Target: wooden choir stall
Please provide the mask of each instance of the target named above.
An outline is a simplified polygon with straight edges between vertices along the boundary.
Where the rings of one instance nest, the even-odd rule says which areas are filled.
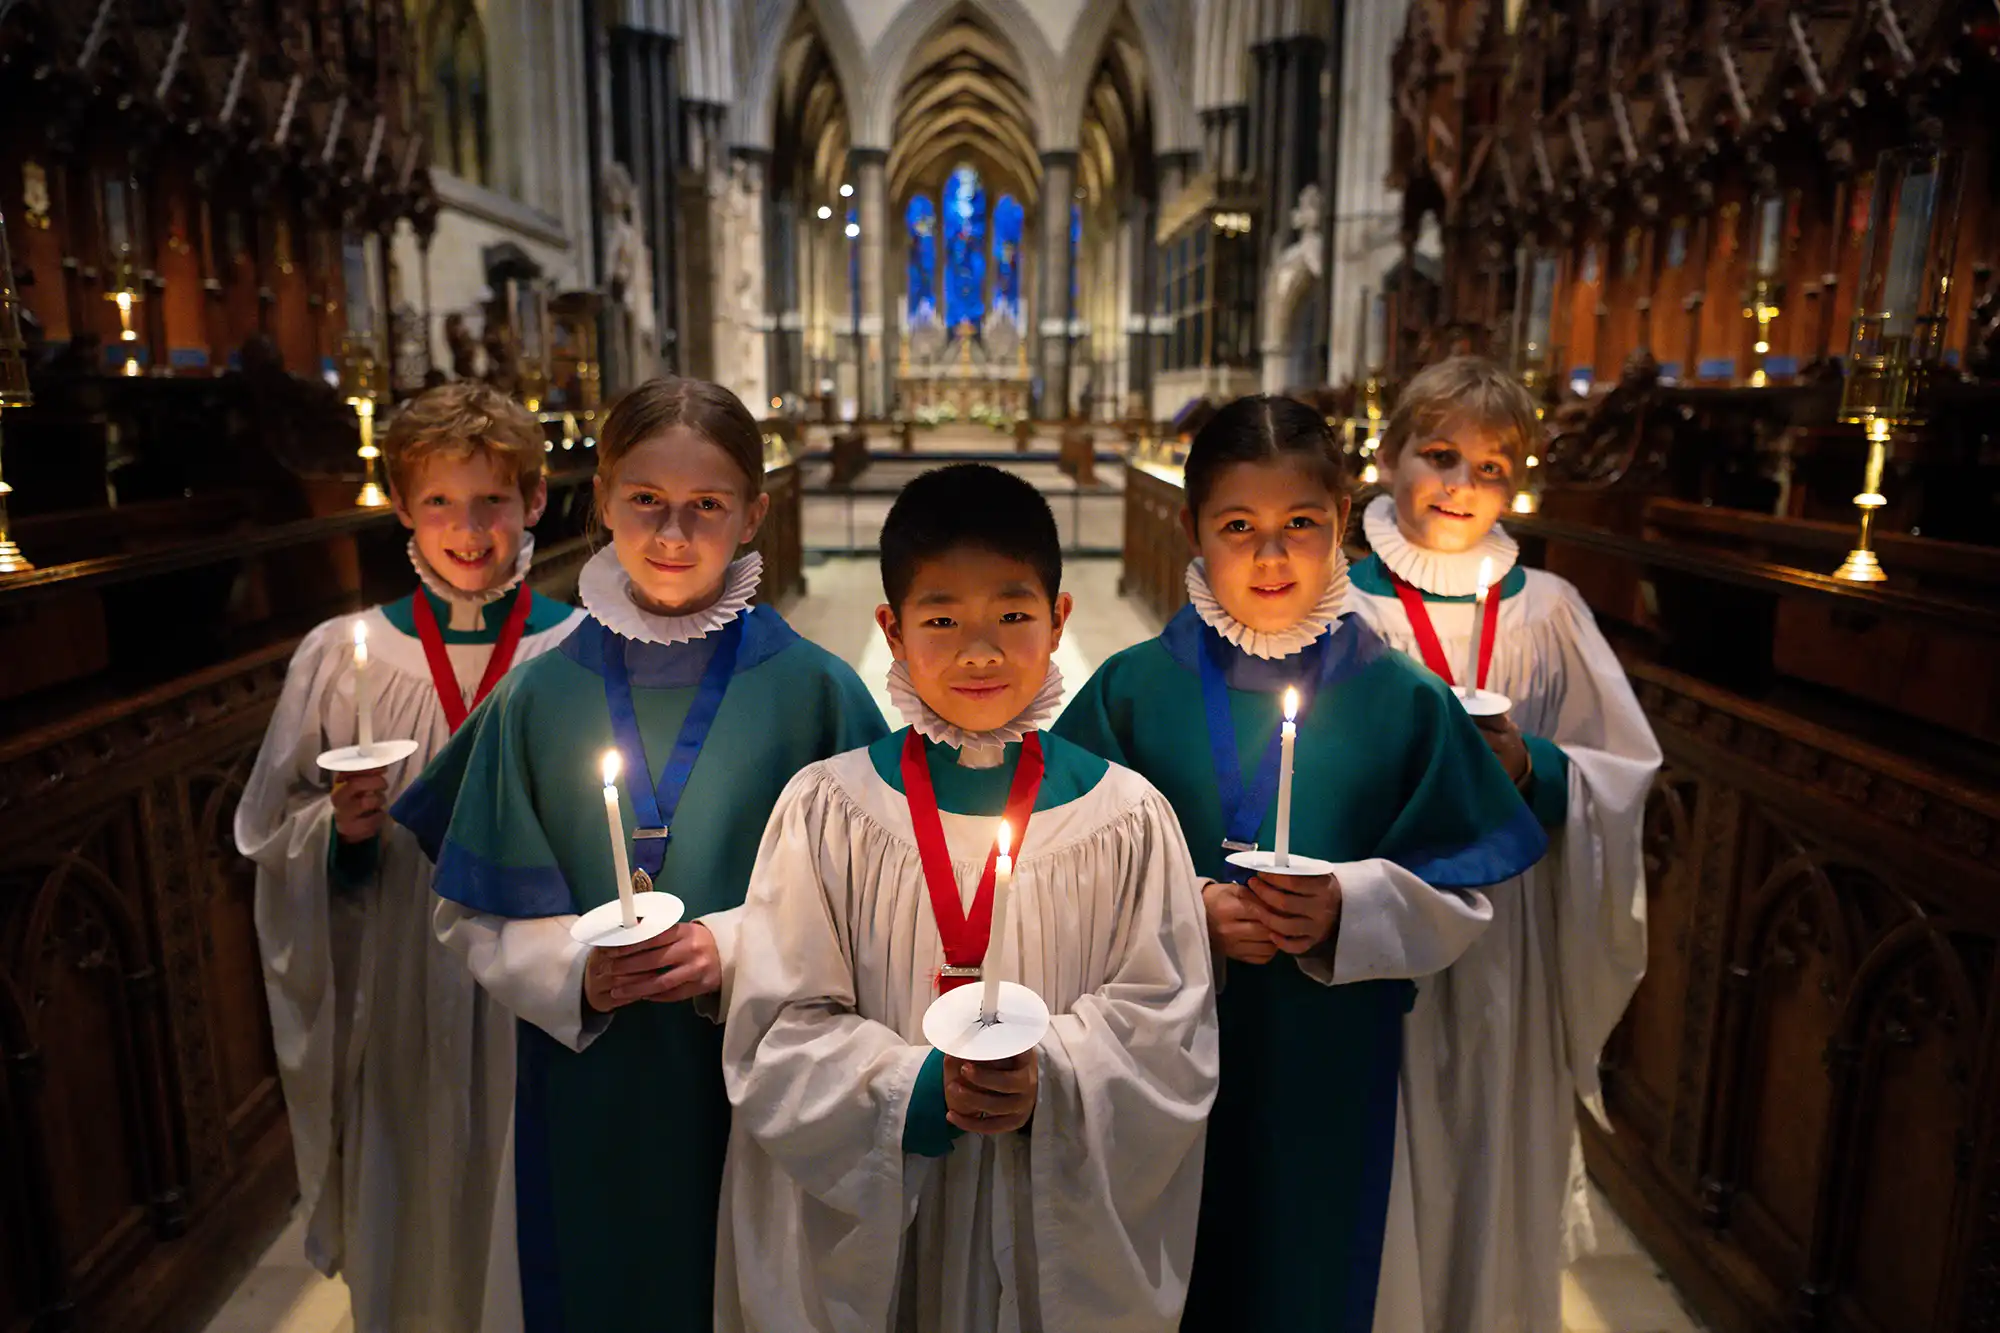
[[[252,918],[252,869],[233,849],[231,819],[298,636],[320,620],[407,592],[412,574],[367,431],[447,370],[431,363],[433,311],[412,309],[421,275],[395,271],[397,229],[426,247],[437,217],[403,3],[98,4],[0,2],[0,723],[0,1333],[197,1330],[285,1222],[297,1191]],[[499,286],[486,319],[486,377],[539,409],[549,434],[551,504],[537,529],[536,587],[566,599],[587,556],[595,432],[601,421],[595,293],[555,293],[529,279]],[[797,475],[790,444],[768,437],[767,593],[784,599],[802,587]]]
[[[1381,367],[1388,394],[1430,358],[1467,348],[1507,363],[1544,398],[1550,437],[1509,525],[1528,559],[1576,583],[1619,649],[1667,757],[1646,814],[1649,973],[1603,1060],[1612,1134],[1584,1121],[1590,1171],[1700,1314],[1720,1331],[2000,1329],[2000,525],[2000,289],[2000,178],[1993,173],[2000,100],[2000,8],[1951,0],[1833,3],[1446,3],[1414,5],[1395,62],[1395,171],[1409,255],[1427,234],[1443,248],[1436,290],[1398,292]]]

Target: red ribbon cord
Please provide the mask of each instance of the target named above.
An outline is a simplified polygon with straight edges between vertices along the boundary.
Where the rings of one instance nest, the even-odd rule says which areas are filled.
[[[1389,577],[1413,629],[1425,664],[1449,686],[1457,685],[1421,592],[1391,571]],[[1490,589],[1485,603],[1476,689],[1484,689],[1488,678],[1496,639],[1501,597],[1497,586]]]
[[[905,791],[929,895],[948,966],[975,969],[982,965],[989,944],[998,848],[990,850],[969,913],[963,905],[953,870],[923,741],[913,729],[906,738],[901,762]],[[1012,850],[1018,857],[1046,768],[1038,733],[1030,733],[1023,740],[1004,813],[1014,835]],[[978,978],[970,975],[937,978],[939,994]]]
[[[453,733],[463,724],[470,710],[464,699],[434,612],[425,593],[420,590],[414,599],[413,614],[435,688]],[[532,603],[532,593],[525,581],[520,587],[489,660],[471,706],[476,707],[491,691],[512,665]]]

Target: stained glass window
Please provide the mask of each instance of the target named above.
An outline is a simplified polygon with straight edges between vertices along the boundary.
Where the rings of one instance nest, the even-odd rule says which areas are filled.
[[[947,325],[955,329],[966,321],[978,328],[984,315],[986,195],[977,172],[969,166],[961,166],[952,172],[944,190],[943,209],[946,233],[945,256],[945,313]]]
[[[994,206],[992,251],[995,279],[993,297],[994,307],[1010,314],[1017,323],[1021,322],[1021,243],[1024,225],[1024,208],[1012,194],[1002,194]]]
[[[907,310],[910,323],[916,325],[936,319],[938,314],[936,298],[937,250],[937,216],[935,207],[929,196],[917,195],[910,200],[905,215],[910,238],[907,284]]]
[[[1069,297],[1072,310],[1076,308],[1078,291],[1078,272],[1081,266],[1082,243],[1082,213],[1080,204],[1073,201],[1071,211]]]

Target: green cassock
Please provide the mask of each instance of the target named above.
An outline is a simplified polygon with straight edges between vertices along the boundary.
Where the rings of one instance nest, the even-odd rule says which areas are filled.
[[[527,1022],[520,1022],[515,1157],[522,1309],[529,1333],[589,1333],[610,1329],[707,1330],[711,1327],[717,1202],[730,1116],[720,1069],[721,1027],[692,1004],[637,1004],[620,1009],[582,1052],[574,1051]],[[602,794],[601,756],[615,745],[602,668],[608,653],[623,654],[652,783],[666,766],[723,630],[674,646],[623,639],[590,619],[560,649],[511,673],[393,810],[437,859],[436,893],[472,912],[516,920],[584,912],[617,897]],[[850,667],[794,633],[776,612],[762,606],[744,615],[736,663],[673,820],[658,886],[684,899],[687,920],[740,908],[768,815],[791,776],[814,761],[869,743],[887,731],[877,707]],[[621,806],[627,837],[637,826],[627,783]]]
[[[1201,875],[1240,882],[1249,876],[1225,863],[1225,821],[1200,672],[1206,654],[1222,682],[1240,770],[1250,784],[1281,721],[1281,691],[1299,685],[1309,698],[1296,739],[1291,851],[1339,864],[1344,896],[1336,947],[1304,960],[1281,954],[1263,966],[1231,962],[1218,974],[1223,1078],[1210,1125],[1196,1258],[1183,1330],[1367,1331],[1371,1328],[1394,1155],[1402,1021],[1414,994],[1411,979],[1443,966],[1476,935],[1489,909],[1470,891],[1510,879],[1542,857],[1546,836],[1472,723],[1441,683],[1348,617],[1294,656],[1265,661],[1229,645],[1189,607],[1158,637],[1109,658],[1068,705],[1055,732],[1147,777],[1173,804]],[[1259,847],[1273,847],[1274,800],[1255,834]]]

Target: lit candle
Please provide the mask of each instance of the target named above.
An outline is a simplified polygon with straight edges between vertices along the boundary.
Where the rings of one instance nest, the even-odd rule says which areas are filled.
[[[635,899],[621,814],[617,782],[620,770],[620,756],[616,749],[605,752],[602,762],[604,782],[603,794],[616,883],[621,910],[621,923],[627,930],[638,924]]]
[[[367,690],[367,671],[369,660],[367,641],[367,628],[365,620],[357,620],[354,624],[354,687],[358,719],[358,745],[364,753],[370,750],[373,744],[372,703]]]
[[[982,992],[980,1015],[982,1023],[996,1022],[1000,979],[998,965],[1000,948],[1006,933],[1013,874],[1013,859],[1011,855],[1011,828],[1004,819],[999,825],[997,836],[998,853],[995,864],[995,875],[988,945],[982,961]]]
[[[1477,590],[1473,610],[1468,662],[1462,694],[1469,698],[1481,688],[1478,671],[1482,653],[1481,637],[1492,574],[1492,559],[1488,557],[1482,559],[1478,574]]]
[[[1299,695],[1296,687],[1288,687],[1283,699],[1284,717],[1281,732],[1281,766],[1278,795],[1275,860],[1280,867],[1288,865],[1291,815],[1291,793]]]

